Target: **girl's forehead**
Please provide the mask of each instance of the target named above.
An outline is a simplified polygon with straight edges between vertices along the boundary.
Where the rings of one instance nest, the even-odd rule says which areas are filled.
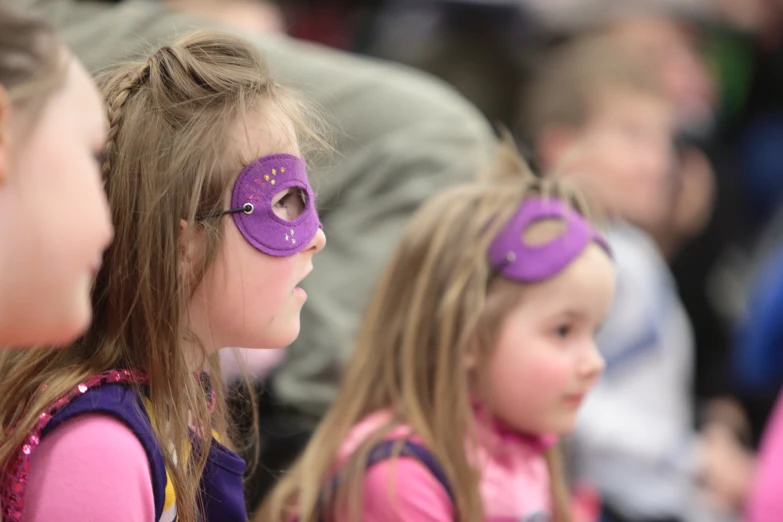
[[[543,281],[524,285],[519,292],[520,297],[508,312],[515,315],[515,320],[532,321],[549,316],[571,312],[586,315],[592,315],[594,310],[601,308],[614,296],[615,276],[613,264],[606,252],[599,245],[591,245],[564,270],[555,276]]]

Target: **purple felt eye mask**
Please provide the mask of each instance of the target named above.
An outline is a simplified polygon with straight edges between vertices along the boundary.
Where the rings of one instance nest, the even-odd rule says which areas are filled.
[[[536,282],[548,279],[558,274],[580,255],[590,242],[595,242],[611,255],[610,247],[604,238],[577,212],[557,199],[548,199],[536,197],[526,199],[491,244],[488,251],[488,257],[493,268],[505,278],[520,282]],[[529,245],[524,242],[524,233],[534,222],[551,219],[562,221],[566,227],[565,232],[548,242],[540,245]]]
[[[307,176],[305,159],[288,154],[277,154],[262,157],[250,164],[240,173],[233,190],[231,207],[245,210],[232,213],[234,222],[245,239],[255,248],[266,254],[279,257],[291,255],[305,249],[310,243],[321,226],[315,207],[315,196],[311,188]],[[275,213],[275,197],[286,189],[298,192],[290,197],[303,197],[303,210],[289,222]]]

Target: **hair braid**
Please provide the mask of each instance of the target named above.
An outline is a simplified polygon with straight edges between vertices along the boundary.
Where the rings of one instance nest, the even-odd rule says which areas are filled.
[[[103,162],[101,167],[103,176],[107,176],[111,170],[113,161],[116,156],[117,150],[116,140],[123,118],[125,105],[130,97],[138,88],[144,82],[149,78],[150,67],[148,62],[142,66],[138,66],[133,69],[129,69],[125,75],[118,79],[114,88],[115,92],[111,95],[106,97],[106,106],[108,121],[108,130]]]

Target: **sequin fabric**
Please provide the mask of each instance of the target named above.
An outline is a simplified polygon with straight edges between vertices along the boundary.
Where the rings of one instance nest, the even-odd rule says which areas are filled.
[[[133,370],[112,370],[90,378],[76,386],[69,392],[59,398],[40,414],[39,419],[34,429],[26,438],[18,451],[0,475],[0,506],[2,506],[2,522],[17,522],[21,520],[24,509],[24,496],[29,473],[31,455],[39,443],[42,431],[51,419],[55,415],[75,398],[85,393],[92,388],[111,383],[136,384],[144,384],[148,381],[144,372]],[[215,392],[211,385],[208,373],[195,374],[196,379],[204,386],[210,413],[213,409],[215,401]]]
[[[86,392],[91,388],[108,383],[144,384],[147,380],[146,376],[141,372],[129,370],[113,370],[90,378],[84,382],[77,385],[69,392],[59,398],[44,411],[40,415],[36,426],[26,438],[20,449],[3,471],[0,483],[0,501],[2,505],[3,521],[8,522],[16,522],[21,520],[24,507],[24,495],[27,483],[30,465],[30,456],[39,443],[41,432],[55,414],[76,397]]]

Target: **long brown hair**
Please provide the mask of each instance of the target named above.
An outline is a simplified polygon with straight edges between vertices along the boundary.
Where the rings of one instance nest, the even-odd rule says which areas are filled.
[[[196,426],[196,447],[208,447],[209,427],[226,437],[225,404],[216,353],[208,357],[202,347],[203,368],[209,373],[217,398],[215,411],[210,415],[201,385],[193,377],[193,363],[184,352],[183,340],[200,345],[186,324],[189,299],[219,250],[225,221],[198,221],[198,214],[221,210],[235,178],[241,168],[239,153],[232,143],[237,125],[249,111],[281,110],[294,124],[298,140],[304,145],[318,140],[305,105],[298,97],[271,80],[265,61],[254,47],[243,40],[216,33],[196,33],[159,50],[146,60],[125,64],[97,78],[108,107],[109,135],[102,169],[116,234],[93,287],[94,322],[84,337],[68,347],[2,353],[0,357],[0,421],[3,427],[0,442],[0,465],[6,465],[43,410],[58,397],[88,377],[113,369],[137,369],[147,373],[154,428],[177,495],[178,519],[187,522],[198,521],[198,486],[206,458],[206,451],[192,451],[188,425]],[[193,224],[206,238],[205,254],[193,272],[184,277],[180,268],[180,220]]]
[[[493,274],[486,255],[491,239],[526,197],[540,193],[563,199],[583,214],[586,206],[576,192],[556,179],[536,179],[511,147],[504,146],[497,163],[487,174],[484,181],[454,188],[431,199],[414,215],[384,272],[368,308],[340,393],[299,459],[266,500],[255,520],[269,522],[285,522],[295,515],[303,522],[316,522],[321,509],[348,514],[352,520],[358,520],[367,455],[372,447],[399,425],[409,425],[441,463],[452,487],[459,521],[480,522],[483,518],[483,507],[479,492],[479,474],[466,457],[465,442],[472,439],[473,415],[469,401],[469,378],[464,359],[468,351],[492,349],[503,316],[511,306],[487,307],[488,286]],[[325,508],[319,497],[335,471],[336,457],[351,428],[366,416],[380,410],[391,410],[392,419],[362,442],[340,470],[340,481],[331,504]],[[570,521],[567,493],[556,449],[548,455],[556,522]],[[522,285],[495,278],[493,283],[517,288],[517,292],[503,292],[518,300]]]
[[[35,116],[40,110],[49,96],[64,83],[67,62],[64,58],[64,49],[55,35],[54,31],[39,19],[19,13],[5,5],[0,5],[0,86],[5,89],[13,106],[30,112],[29,116]]]

